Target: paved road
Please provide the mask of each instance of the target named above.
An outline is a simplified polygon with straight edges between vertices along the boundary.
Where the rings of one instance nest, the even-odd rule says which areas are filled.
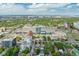
[[[35,46],[33,45],[32,44],[32,48],[29,54],[29,56],[33,56],[34,52],[34,50]]]
[[[74,40],[76,39],[70,38],[68,40],[69,43],[73,43],[75,44],[78,43]]]
[[[21,28],[21,25],[18,26],[9,32],[10,33],[14,32],[16,29]]]
[[[73,38],[69,38],[67,42],[66,40],[67,43],[75,44],[79,46],[79,42],[77,41]]]

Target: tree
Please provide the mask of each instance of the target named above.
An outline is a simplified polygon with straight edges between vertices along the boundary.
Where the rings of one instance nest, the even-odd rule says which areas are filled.
[[[50,36],[47,36],[47,40],[50,41],[51,40]]]
[[[46,36],[44,36],[42,37],[45,42],[46,40]]]
[[[9,56],[14,56],[18,54],[19,50],[19,48],[15,46],[10,48],[9,48],[6,54],[4,55]]]
[[[40,49],[38,48],[35,49],[36,54],[37,56],[40,52]]]
[[[32,38],[33,39],[37,38],[33,35]]]
[[[0,34],[0,38],[2,38],[6,35],[3,34],[1,36]]]
[[[46,45],[44,48],[44,54],[47,55],[48,55],[49,51],[49,49]]]
[[[49,42],[45,43],[44,50],[45,55],[49,55],[47,54],[52,51],[52,42],[51,41],[47,41]]]
[[[61,42],[56,42],[54,43],[56,47],[64,50],[64,44]]]
[[[58,56],[60,54],[58,52],[54,51],[52,54],[52,56]]]
[[[2,47],[1,47],[0,49],[0,53],[1,53],[6,49]]]
[[[19,48],[15,46],[13,51],[13,55],[17,55],[19,51]]]
[[[28,49],[27,47],[26,49],[22,51],[21,55],[26,56],[30,51],[29,47]]]
[[[17,35],[15,39],[17,40],[15,41],[18,41],[22,40],[22,37],[18,36]]]

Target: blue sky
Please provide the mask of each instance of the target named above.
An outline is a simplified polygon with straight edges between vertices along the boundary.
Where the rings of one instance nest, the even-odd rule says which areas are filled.
[[[79,4],[77,3],[49,3],[51,4],[47,3],[0,3],[0,15],[63,15],[72,16],[79,15]]]

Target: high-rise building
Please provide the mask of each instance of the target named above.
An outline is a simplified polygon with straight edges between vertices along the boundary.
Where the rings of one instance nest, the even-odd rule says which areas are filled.
[[[32,45],[32,36],[28,36],[26,37],[25,37],[20,46],[21,50],[21,51],[25,49],[25,48],[29,48],[29,50]]]
[[[16,45],[16,40],[12,38],[8,38],[10,39],[3,39],[2,42],[2,46],[5,47],[11,47],[15,45]]]

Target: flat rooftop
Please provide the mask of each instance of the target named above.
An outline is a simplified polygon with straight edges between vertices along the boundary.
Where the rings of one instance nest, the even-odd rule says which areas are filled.
[[[5,39],[0,40],[2,41],[12,41],[14,39],[12,38],[7,38]]]

